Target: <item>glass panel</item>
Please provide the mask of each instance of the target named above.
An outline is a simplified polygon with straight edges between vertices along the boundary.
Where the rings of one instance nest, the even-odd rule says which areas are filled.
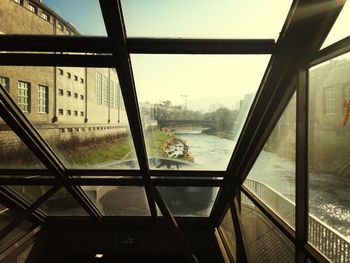
[[[93,201],[101,213],[105,216],[149,216],[150,212],[144,187],[130,186],[82,186],[82,188],[89,197],[91,201]]]
[[[257,0],[251,1],[237,1],[223,0],[219,1],[205,0],[198,1],[176,0],[178,1],[164,0],[160,1],[154,0],[149,1],[137,0],[132,1],[126,0],[122,0],[123,15],[124,17],[128,36],[137,37],[196,38],[277,38],[291,5],[292,1],[288,0],[281,1],[277,0],[261,1]]]
[[[0,75],[9,79],[9,94],[18,104],[27,117],[33,124],[42,136],[52,147],[69,168],[89,168],[110,169],[114,168],[139,169],[132,140],[130,134],[130,130],[124,105],[117,74],[115,69],[101,68],[46,67],[22,67],[0,66]]]
[[[192,216],[197,217],[207,217],[209,216],[217,194],[219,187],[167,187],[163,186],[158,188],[166,204],[170,210],[173,215],[178,216],[183,216],[188,217]]]
[[[309,221],[309,242],[334,262],[350,262],[350,197],[349,193],[350,185],[350,125],[349,121],[350,105],[350,52],[310,69],[309,76],[309,150],[308,154],[309,164],[309,210],[310,214]]]
[[[232,255],[235,261],[236,259],[236,253],[237,249],[236,244],[236,239],[233,222],[232,219],[231,210],[229,209],[226,214],[223,220],[220,225],[220,229],[221,229],[224,236],[225,241],[228,246],[231,253],[231,257]]]
[[[40,169],[40,168],[44,169],[45,167],[40,161],[32,152],[22,141],[8,126],[4,121],[4,120],[0,118],[0,169],[12,169],[33,168]]]
[[[65,1],[47,0],[39,1],[7,0],[2,2],[0,9],[0,13],[2,13],[2,22],[0,26],[0,34],[24,34],[47,35],[91,35],[106,36],[106,32],[104,23],[98,0],[78,0],[70,1],[69,4]]]
[[[9,243],[12,242],[13,242],[22,235],[30,229],[33,225],[32,223],[26,220],[24,220],[18,225],[8,234],[1,240],[0,241],[0,251],[2,247],[3,248],[4,248],[12,244]]]
[[[13,186],[7,186],[10,188],[26,200],[30,203],[34,203],[36,201],[52,187],[50,186],[35,186],[19,185],[15,185]]]
[[[43,204],[38,208],[41,210],[49,216],[88,216],[87,212],[83,209],[75,199],[68,193],[66,189],[62,187],[62,188],[53,195]]]
[[[245,244],[248,262],[259,262],[263,263],[278,262],[288,262],[292,263],[295,262],[295,250],[294,246],[262,212],[242,193],[242,209],[241,213],[242,231],[245,238]]]
[[[342,1],[336,1],[343,5],[343,2],[345,2],[345,4],[342,10],[335,23],[326,39],[321,48],[321,49],[326,47],[344,38],[349,36],[350,31],[348,26],[350,23],[350,6],[349,2]]]
[[[0,205],[0,231],[8,225],[16,216],[10,209],[6,207],[1,204]]]
[[[295,227],[295,171],[296,167],[295,162],[296,136],[296,96],[294,95],[285,110],[275,127],[265,145],[244,183],[251,191],[274,211],[278,215],[287,222],[290,226]]]
[[[209,55],[132,55],[131,57],[145,137],[148,156],[152,161],[155,157],[157,162],[154,166],[159,169],[226,170],[231,155],[266,67],[270,56],[262,55],[235,55],[231,56]]]

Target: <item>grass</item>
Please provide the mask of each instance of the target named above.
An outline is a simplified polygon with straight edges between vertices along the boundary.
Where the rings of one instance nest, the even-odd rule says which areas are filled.
[[[71,165],[78,166],[92,166],[112,161],[116,161],[126,159],[132,159],[136,157],[131,137],[124,135],[126,136],[113,137],[109,136],[101,139],[94,139],[89,142],[84,142],[78,143],[72,141],[69,145],[61,146],[59,150],[65,158]],[[148,156],[164,156],[164,151],[163,149],[167,142],[170,141],[173,136],[170,132],[167,132],[155,130],[147,132],[146,137]]]
[[[127,134],[119,134],[117,135],[101,137],[94,137],[83,140],[77,137],[74,137],[67,141],[56,140],[51,142],[57,149],[59,154],[72,166],[85,167],[89,167],[108,162],[113,161],[136,158],[136,156],[131,137]],[[26,166],[39,166],[40,162],[35,157],[26,147],[22,146],[17,149],[7,150],[0,148],[0,166],[10,163],[11,166],[19,167]],[[175,137],[171,132],[163,131],[155,129],[147,132],[145,137],[147,145],[147,150],[148,156],[164,156],[164,149]]]
[[[130,138],[126,138],[112,144],[105,143],[93,146],[95,147],[86,146],[77,148],[72,151],[69,157],[65,154],[65,159],[69,158],[70,162],[75,165],[82,166],[92,166],[110,161],[122,160],[125,157],[131,157],[133,149]]]
[[[147,151],[148,157],[159,156],[159,157],[164,156],[164,149],[167,144],[174,138],[174,135],[170,132],[157,130],[153,130],[153,131],[148,132],[145,137],[145,138],[147,145]]]

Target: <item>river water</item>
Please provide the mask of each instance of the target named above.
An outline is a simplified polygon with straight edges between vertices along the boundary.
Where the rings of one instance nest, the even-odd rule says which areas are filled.
[[[349,239],[350,239],[350,178],[340,178],[330,174],[317,173],[319,174],[309,174],[309,186],[310,212],[325,223],[330,226]],[[195,163],[201,165],[204,169],[215,170],[225,170],[232,154],[235,144],[233,141],[202,133],[201,131],[191,130],[175,130],[174,132],[179,137],[184,140],[189,147],[189,152],[194,158]],[[262,151],[248,178],[262,182],[274,189],[290,200],[295,204],[295,162],[285,158],[280,157],[276,154],[264,151]]]

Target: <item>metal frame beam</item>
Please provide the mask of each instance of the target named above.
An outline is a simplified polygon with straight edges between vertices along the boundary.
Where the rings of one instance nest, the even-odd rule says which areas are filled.
[[[17,105],[2,86],[0,84],[0,115],[21,140],[28,146],[38,158],[59,181],[62,185],[66,187],[67,191],[73,195],[73,196],[86,211],[97,220],[100,221],[102,216],[98,210],[91,201],[87,198],[85,193],[77,187],[69,184],[67,175],[65,173],[65,168],[63,164],[43,138],[40,135],[33,125],[31,124]]]
[[[318,50],[326,37],[330,29],[341,10],[343,5],[334,0],[326,3],[321,3],[315,0],[301,0],[294,2],[287,19],[278,42],[278,51],[272,57],[261,84],[259,90],[240,137],[238,141],[227,171],[228,175],[224,180],[224,186],[220,192],[211,216],[216,225],[221,221],[225,208],[230,201],[234,196],[235,190],[240,187],[259,154],[264,144],[287,104],[295,89],[295,85],[290,84],[296,81],[295,76],[301,66],[305,65]]]
[[[124,100],[136,152],[139,162],[140,169],[143,175],[146,193],[152,216],[156,218],[156,203],[167,221],[181,242],[185,256],[188,262],[198,262],[198,261],[191,248],[161,196],[161,194],[151,181],[148,164],[146,148],[144,139],[139,111],[137,103],[137,98],[129,54],[126,47],[126,35],[120,1],[114,1],[100,0],[100,4],[106,27],[108,35],[113,44],[114,48],[113,53],[116,57],[116,67]],[[116,11],[119,16],[114,16]]]
[[[297,98],[296,135],[296,179],[295,183],[296,193],[295,197],[296,207],[295,215],[296,235],[296,241],[295,245],[296,253],[296,262],[306,262],[306,257],[304,252],[304,248],[307,243],[308,237],[308,204],[309,200],[308,191],[308,122],[308,75],[306,69],[299,69],[299,84],[297,90]]]
[[[35,212],[40,206],[42,204],[56,192],[57,192],[60,187],[61,186],[54,186],[45,193],[37,200],[32,204],[21,214],[15,218],[4,228],[0,231],[0,240],[4,239],[7,235],[13,231],[16,227]]]
[[[128,38],[126,43],[128,51],[131,53],[154,54],[272,54],[275,50],[275,43],[273,39],[233,39],[235,40],[227,39],[168,39],[146,38]]]
[[[192,39],[156,38],[126,38],[126,48],[129,53],[158,54],[269,54],[274,53],[276,46],[273,39]],[[10,52],[19,52],[23,51],[30,52],[60,52],[102,54],[109,54],[113,52],[113,46],[108,37],[67,36],[49,35],[0,35],[0,50]]]

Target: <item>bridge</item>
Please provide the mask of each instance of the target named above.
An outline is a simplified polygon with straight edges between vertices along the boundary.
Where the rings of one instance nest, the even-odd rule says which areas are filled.
[[[192,127],[194,126],[199,127],[216,128],[217,123],[215,122],[217,121],[198,120],[160,120],[158,121],[160,128],[165,127],[174,127],[174,126],[178,127],[182,127],[186,126],[188,127]]]

